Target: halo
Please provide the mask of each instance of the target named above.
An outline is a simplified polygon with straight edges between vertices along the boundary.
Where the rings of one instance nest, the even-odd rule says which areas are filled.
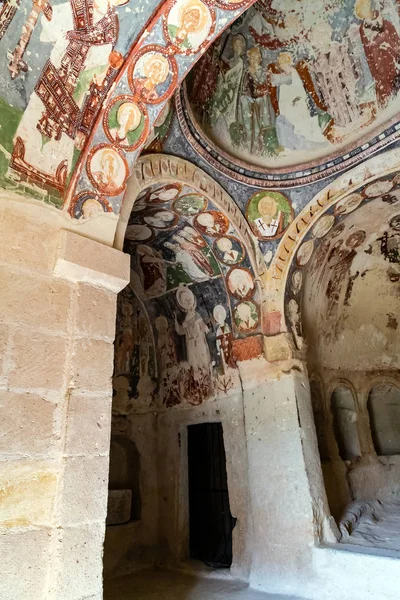
[[[185,295],[189,292],[193,298],[193,308],[195,308],[197,303],[197,300],[195,296],[188,286],[184,285],[185,284],[180,284],[178,289],[176,292],[176,298],[179,306],[184,310],[186,310],[185,306],[181,303]]]
[[[130,2],[130,0],[112,0],[111,2],[114,7],[119,7],[124,6]]]

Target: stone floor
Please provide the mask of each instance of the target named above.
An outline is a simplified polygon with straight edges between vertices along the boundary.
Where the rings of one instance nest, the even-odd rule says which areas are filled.
[[[280,596],[265,594],[248,588],[246,584],[238,580],[227,578],[218,579],[198,577],[177,571],[148,570],[104,583],[104,600],[300,600],[292,596]]]

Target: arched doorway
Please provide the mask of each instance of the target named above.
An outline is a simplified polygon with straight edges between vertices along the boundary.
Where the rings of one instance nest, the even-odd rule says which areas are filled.
[[[143,176],[132,181],[123,250],[131,256],[131,282],[119,295],[115,347],[113,416],[112,427],[115,438],[135,445],[140,459],[139,487],[142,507],[140,518],[108,526],[105,547],[105,576],[119,574],[157,563],[173,564],[202,556],[210,564],[227,566],[232,560],[232,572],[244,575],[248,559],[249,512],[246,463],[239,455],[246,450],[242,390],[237,362],[261,356],[261,291],[257,277],[256,259],[247,224],[228,195],[206,174],[185,161],[166,155],[155,155],[142,158],[137,169]],[[220,539],[212,541],[214,550],[208,551],[203,540],[200,550],[196,550],[194,539],[208,524],[208,514]],[[209,473],[190,473],[199,464],[195,443],[199,442],[203,458],[201,464],[209,464]],[[190,488],[203,495],[203,511],[191,501]],[[158,173],[149,179],[147,173]],[[225,500],[221,505],[223,487]]]

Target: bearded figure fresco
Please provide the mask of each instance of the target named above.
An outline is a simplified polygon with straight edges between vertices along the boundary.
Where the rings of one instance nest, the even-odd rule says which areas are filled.
[[[399,89],[399,61],[400,23],[395,0],[383,2],[371,0],[335,0],[328,5],[322,0],[316,0],[312,9],[310,3],[263,1],[254,4],[238,22],[234,24],[206,54],[187,82],[187,93],[192,109],[191,117],[205,136],[204,144],[209,140],[232,157],[258,167],[279,167],[329,155],[337,146],[351,141],[385,112],[389,118],[395,114],[395,102]]]

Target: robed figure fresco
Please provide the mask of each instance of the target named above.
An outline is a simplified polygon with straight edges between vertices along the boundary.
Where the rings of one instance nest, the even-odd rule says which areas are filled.
[[[277,116],[276,121],[276,131],[280,146],[287,149],[296,150],[306,150],[326,146],[328,137],[333,125],[333,121],[328,114],[314,87],[311,77],[305,64],[301,63],[295,67],[291,55],[285,51],[278,55],[277,62],[269,65],[270,96]],[[311,115],[311,101],[315,104],[317,114]]]
[[[206,335],[209,330],[202,317],[196,310],[196,298],[189,288],[183,287],[178,289],[176,295],[178,304],[185,313],[184,320],[180,323],[175,316],[175,329],[177,334],[184,337],[185,341],[186,355],[186,361],[193,374],[194,380],[198,382],[204,380],[211,381],[212,371],[211,356]]]
[[[261,50],[257,47],[253,47],[247,51],[248,66],[245,71],[243,80],[242,93],[240,100],[240,110],[238,111],[239,123],[241,130],[235,133],[231,126],[231,134],[232,138],[237,137],[237,141],[243,141],[249,148],[251,152],[262,153],[266,150],[269,154],[276,149],[277,143],[275,128],[275,114],[268,90],[266,73],[262,66],[262,55]]]
[[[399,91],[400,87],[400,71],[399,67],[400,45],[400,37],[394,25],[374,8],[371,0],[356,0],[354,8],[354,14],[361,21],[360,26],[360,35],[365,54],[370,71],[375,81],[375,86],[376,96],[379,107],[384,108],[393,95]]]

